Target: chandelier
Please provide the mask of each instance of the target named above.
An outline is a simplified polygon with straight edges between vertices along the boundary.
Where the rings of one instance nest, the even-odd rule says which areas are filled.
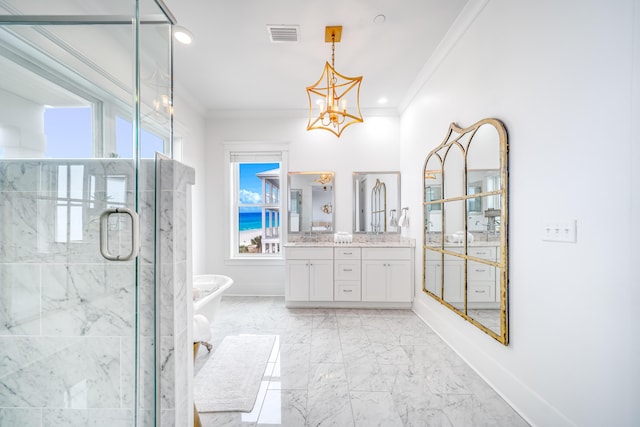
[[[323,190],[327,192],[327,184],[331,184],[333,178],[332,174],[326,173],[321,173],[318,178],[314,179],[314,182],[318,182],[319,183],[323,186]]]
[[[307,130],[318,129],[325,129],[340,137],[343,130],[351,124],[364,122],[360,110],[359,95],[362,76],[356,77],[347,77],[335,71],[335,43],[341,41],[342,26],[328,26],[325,30],[325,42],[331,42],[332,46],[331,64],[326,62],[323,72],[319,80],[312,86],[306,88],[309,100],[309,118]],[[354,104],[352,108],[348,110],[348,103]],[[314,103],[318,106],[314,113]]]

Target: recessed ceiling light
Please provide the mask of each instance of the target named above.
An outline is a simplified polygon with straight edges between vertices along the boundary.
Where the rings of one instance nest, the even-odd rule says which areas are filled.
[[[388,100],[386,97],[382,97],[378,99],[378,103],[381,104],[385,104],[389,101]]]
[[[174,26],[173,29],[173,35],[175,39],[179,42],[183,44],[191,44],[193,40],[193,36],[191,32],[185,28],[181,26]]]

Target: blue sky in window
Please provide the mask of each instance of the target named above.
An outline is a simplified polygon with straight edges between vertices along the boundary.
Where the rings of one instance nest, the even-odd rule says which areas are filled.
[[[117,115],[116,120],[116,149],[119,157],[132,158],[133,154],[133,126],[131,122]],[[141,158],[155,158],[155,151],[162,153],[164,152],[164,141],[159,137],[143,129],[141,133]]]
[[[46,148],[45,157],[50,158],[93,158],[93,126],[92,107],[63,108],[44,108],[44,132],[46,136]],[[133,154],[133,128],[131,122],[117,115],[116,120],[116,151],[119,157],[132,158]],[[164,139],[144,129],[141,133],[141,158],[155,158],[155,151],[164,152]]]
[[[254,204],[261,203],[262,199],[262,192],[261,181],[255,174],[278,168],[280,163],[240,163],[239,168],[239,202],[245,204]]]
[[[91,107],[81,107],[77,108],[45,108],[44,113],[44,130],[47,140],[45,157],[49,158],[89,158],[93,157],[92,146],[93,137],[92,126],[92,112]]]

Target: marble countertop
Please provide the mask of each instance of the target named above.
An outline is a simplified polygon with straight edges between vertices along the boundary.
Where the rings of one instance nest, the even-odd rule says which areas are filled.
[[[497,241],[475,241],[471,243],[468,243],[467,247],[493,247],[500,246],[500,241],[496,240]],[[444,246],[445,248],[450,247],[463,247],[463,243],[445,242]],[[438,242],[427,242],[426,245],[428,247],[440,248],[442,243]]]
[[[324,241],[326,242],[314,242],[306,241],[288,242],[283,245],[286,247],[415,247],[415,239],[402,239],[395,241],[355,241],[351,243],[339,243]]]

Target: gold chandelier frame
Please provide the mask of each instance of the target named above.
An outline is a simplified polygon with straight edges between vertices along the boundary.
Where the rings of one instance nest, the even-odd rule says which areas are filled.
[[[335,70],[335,43],[341,41],[342,26],[330,26],[325,28],[325,42],[332,42],[332,55],[331,64],[326,62],[320,79],[313,85],[306,88],[309,101],[309,118],[307,130],[318,129],[328,130],[339,137],[345,128],[355,123],[363,122],[359,101],[362,76],[354,77],[345,76]],[[347,95],[352,99],[355,91],[355,107],[352,111],[347,109]],[[314,104],[319,106],[318,112],[314,114]]]

